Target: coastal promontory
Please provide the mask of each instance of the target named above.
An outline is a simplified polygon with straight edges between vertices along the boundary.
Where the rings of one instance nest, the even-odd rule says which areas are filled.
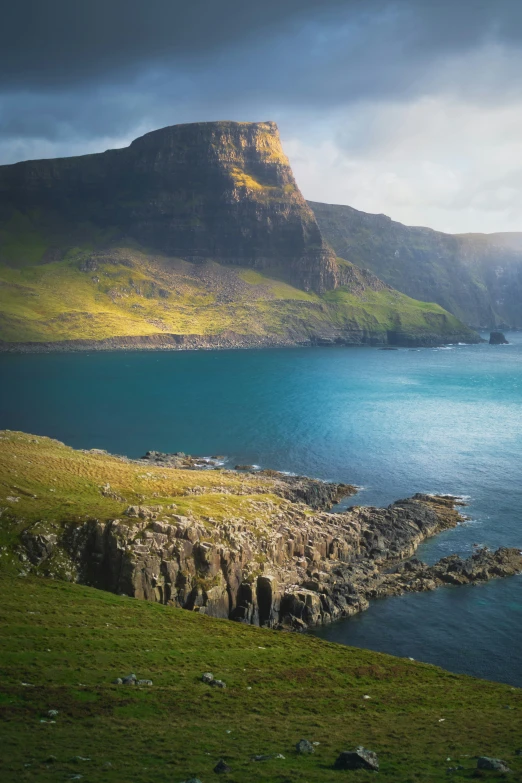
[[[6,431],[1,433],[2,527],[10,542],[3,561],[22,576],[30,573],[74,581],[117,593],[255,625],[300,630],[365,611],[371,599],[451,585],[477,583],[522,572],[522,556],[519,550],[503,548],[493,552],[479,548],[466,558],[450,556],[431,566],[412,558],[421,541],[459,524],[458,499],[418,494],[384,508],[354,507],[338,512],[332,507],[356,492],[356,487],[265,470],[228,470],[213,460],[150,452],[137,461],[97,451],[77,451],[50,439]]]
[[[325,239],[314,214],[298,188],[274,123],[209,122],[172,126],[148,133],[125,148],[72,158],[28,161],[0,167],[0,350],[164,349],[350,344],[436,345],[454,342],[478,342],[478,335],[438,305],[406,297],[371,273],[338,256]]]

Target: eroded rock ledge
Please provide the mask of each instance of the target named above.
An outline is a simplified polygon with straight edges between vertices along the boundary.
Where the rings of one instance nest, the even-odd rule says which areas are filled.
[[[56,562],[56,552],[70,564],[70,578],[105,590],[262,626],[299,630],[353,615],[367,608],[371,599],[413,591],[432,590],[444,584],[470,584],[522,572],[522,556],[518,549],[478,550],[465,560],[453,554],[430,566],[412,558],[421,541],[461,522],[458,498],[420,495],[395,502],[386,508],[354,507],[341,513],[328,512],[344,496],[354,494],[356,487],[266,471],[255,471],[267,485],[262,517],[257,520],[230,517],[226,522],[180,515],[173,506],[129,506],[120,518],[108,521],[90,520],[82,524],[67,524],[58,535],[39,535],[28,531],[21,537],[24,557],[45,574],[47,562]],[[183,454],[167,455],[149,451],[142,460],[170,470],[205,469],[216,467],[211,459],[199,460]],[[283,504],[270,500],[270,496],[284,498]],[[223,470],[223,477],[238,473]]]

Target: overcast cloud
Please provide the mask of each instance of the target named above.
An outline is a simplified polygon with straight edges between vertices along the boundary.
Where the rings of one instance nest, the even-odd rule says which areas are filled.
[[[4,11],[0,37],[0,164],[30,158],[84,154],[126,144],[151,129],[180,122],[221,119],[277,121],[301,190],[310,199],[347,204],[366,211],[383,212],[401,221],[455,232],[522,230],[522,4],[517,0],[437,0],[268,0],[256,4],[238,0],[50,0],[20,0]]]

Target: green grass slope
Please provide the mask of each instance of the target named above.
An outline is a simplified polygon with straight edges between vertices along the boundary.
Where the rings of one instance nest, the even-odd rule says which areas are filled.
[[[145,783],[179,783],[195,775],[204,783],[216,779],[212,768],[223,757],[233,770],[225,779],[238,783],[353,780],[373,780],[373,773],[336,773],[331,768],[339,752],[362,745],[378,753],[381,765],[379,780],[406,783],[430,783],[447,780],[447,767],[462,766],[452,779],[467,780],[474,776],[476,754],[505,758],[512,770],[511,780],[522,780],[522,757],[515,752],[522,744],[522,692],[515,688],[451,674],[433,666],[327,643],[313,637],[279,632],[211,618],[207,615],[116,595],[71,583],[74,576],[58,553],[33,572],[18,555],[21,532],[53,534],[95,518],[102,522],[120,515],[129,503],[154,504],[168,513],[183,514],[209,531],[216,525],[238,518],[262,539],[276,525],[292,503],[275,493],[273,477],[218,470],[195,471],[133,462],[98,451],[76,451],[52,439],[3,430],[0,434],[0,595],[0,780],[10,782],[72,780]],[[132,673],[154,682],[151,687],[114,686],[112,679]],[[298,756],[293,748],[302,737],[318,744],[312,757]],[[227,683],[226,691],[212,688],[199,680],[206,670]],[[255,763],[250,757],[265,754],[285,756]],[[56,574],[65,581],[42,578],[46,573]]]
[[[295,288],[279,277],[277,270],[264,274],[254,270],[223,266],[210,261],[197,264],[148,252],[134,245],[111,247],[100,252],[87,244],[62,252],[46,245],[39,235],[27,231],[15,242],[12,235],[3,261],[0,265],[0,340],[7,343],[28,342],[58,343],[65,340],[103,340],[110,338],[157,336],[168,334],[207,336],[230,333],[277,342],[296,342],[323,337],[330,338],[363,329],[377,339],[386,342],[388,330],[417,338],[437,334],[441,340],[474,339],[474,334],[438,305],[421,303],[387,288],[373,290],[360,279],[356,291],[348,286],[320,295]]]
[[[51,580],[0,577],[0,621],[3,629],[0,641],[1,780],[6,782],[80,780],[89,782],[178,783],[195,775],[204,783],[219,779],[212,768],[223,757],[233,771],[222,778],[239,783],[355,780],[375,780],[375,772],[333,772],[332,765],[339,752],[362,744],[378,753],[381,766],[378,778],[383,783],[428,783],[476,778],[474,756],[485,754],[506,759],[513,772],[508,779],[522,780],[522,758],[514,753],[520,745],[522,692],[514,688],[451,674],[438,668],[380,654],[331,644],[312,637],[269,631]],[[111,679],[131,673],[154,681],[152,686],[134,687],[111,685]],[[318,743],[312,756],[297,756],[294,747],[302,737]],[[226,681],[226,690],[211,688],[199,680],[205,670]],[[284,757],[255,763],[252,755],[281,753]],[[495,773],[477,773],[481,778],[496,779]],[[447,768],[461,766],[449,779]]]
[[[265,525],[278,524],[273,517],[287,502],[272,493],[272,482],[267,476],[232,471],[175,469],[127,460],[97,450],[89,451],[76,450],[50,438],[9,431],[0,431],[0,548],[0,563],[4,571],[10,570],[18,573],[20,564],[17,557],[11,559],[10,552],[22,531],[29,530],[33,533],[55,533],[70,525],[78,525],[93,518],[105,521],[121,516],[130,504],[161,506],[166,514],[181,514],[210,528],[235,516],[261,531]],[[108,493],[104,489],[108,482],[111,487]]]

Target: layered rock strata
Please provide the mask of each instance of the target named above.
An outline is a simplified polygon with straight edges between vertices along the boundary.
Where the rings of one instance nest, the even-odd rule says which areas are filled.
[[[40,535],[27,532],[22,537],[20,555],[43,573],[59,552],[61,561],[68,559],[72,579],[107,590],[252,624],[298,630],[325,623],[366,610],[371,599],[413,591],[432,590],[441,585],[474,583],[522,572],[522,554],[515,549],[478,550],[465,560],[453,555],[430,567],[412,557],[421,541],[459,523],[462,518],[456,509],[457,498],[416,495],[383,508],[355,507],[334,514],[327,511],[344,496],[352,494],[356,488],[262,470],[257,475],[265,477],[268,495],[262,506],[270,511],[270,523],[231,517],[226,523],[178,515],[171,506],[129,506],[122,517],[105,522],[90,520],[81,525],[66,525],[58,535]],[[151,451],[143,459],[171,470],[213,468],[212,462],[196,460],[183,454],[169,455]],[[270,500],[270,494],[284,498],[283,506]]]
[[[275,269],[301,288],[320,292],[337,287],[339,272],[335,255],[323,239],[313,213],[298,189],[287,158],[283,152],[276,123],[204,122],[172,126],[151,132],[136,140],[127,148],[73,158],[30,161],[0,167],[0,225],[10,226],[17,216],[41,214],[41,229],[57,243],[56,252],[63,250],[64,236],[72,245],[87,223],[115,238],[130,237],[144,245],[190,261],[216,260],[220,263],[260,269]],[[0,254],[9,263],[9,251],[2,251],[0,242]]]

